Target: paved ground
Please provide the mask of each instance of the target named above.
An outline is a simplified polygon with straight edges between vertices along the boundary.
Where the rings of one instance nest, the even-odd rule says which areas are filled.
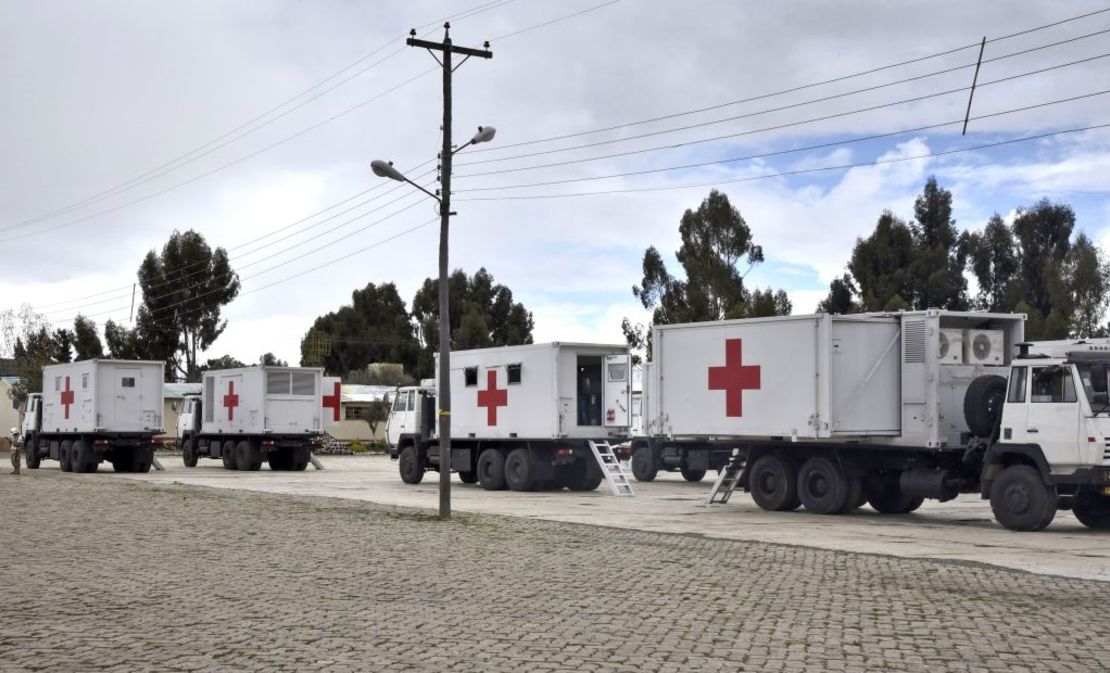
[[[1107,635],[1110,583],[1035,575],[970,564],[930,561],[486,515],[463,515],[445,524],[424,513],[353,500],[296,497],[136,482],[104,474],[76,475],[45,469],[17,478],[0,474],[0,564],[9,574],[0,595],[0,671],[65,671],[706,671],[1105,671],[1110,652]]]
[[[758,509],[747,495],[737,493],[728,505],[705,506],[703,500],[711,481],[689,485],[677,475],[664,473],[656,483],[634,484],[637,494],[634,498],[615,498],[603,489],[583,495],[566,491],[535,493],[490,492],[454,480],[453,499],[456,510],[500,514],[675,533],[693,533],[728,539],[777,542],[836,550],[891,554],[903,557],[971,561],[1041,573],[1110,581],[1110,532],[1094,532],[1080,525],[1069,512],[1061,512],[1048,530],[1035,533],[1014,533],[994,523],[988,503],[970,495],[949,503],[928,502],[919,512],[904,516],[880,515],[865,507],[848,516],[833,517],[808,514],[804,512],[770,513]],[[219,462],[205,459],[196,469],[185,469],[177,457],[164,458],[166,471],[126,477],[161,483],[181,483],[278,493],[340,497],[408,507],[435,508],[438,503],[438,475],[429,472],[424,483],[413,487],[400,482],[395,463],[383,456],[367,457],[322,457],[328,470],[297,473],[261,471],[250,473],[224,471]],[[56,470],[56,461],[45,461],[46,469]]]

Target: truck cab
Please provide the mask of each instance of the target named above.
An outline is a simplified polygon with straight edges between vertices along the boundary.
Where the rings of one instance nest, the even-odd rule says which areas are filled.
[[[391,457],[396,458],[401,450],[408,445],[426,445],[432,441],[435,431],[434,425],[435,413],[435,389],[428,385],[400,387],[390,395],[390,409],[386,429],[386,438]]]
[[[42,456],[41,452],[43,448],[39,439],[42,423],[42,413],[43,401],[41,393],[32,393],[27,397],[26,409],[23,415],[20,426],[20,432],[24,446],[25,461],[29,469],[37,469],[41,463]]]
[[[202,413],[201,405],[202,403],[200,395],[187,395],[182,399],[182,404],[178,418],[176,432],[176,438],[179,445],[191,435],[199,432]]]

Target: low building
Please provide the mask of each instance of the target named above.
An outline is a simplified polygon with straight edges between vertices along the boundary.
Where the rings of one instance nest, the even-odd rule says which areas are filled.
[[[370,421],[376,406],[388,404],[388,395],[394,390],[393,386],[341,384],[341,420],[327,428],[327,434],[338,440],[345,442],[359,441],[364,443],[384,440],[386,421],[383,416],[372,429]]]
[[[9,393],[14,385],[20,380],[16,377],[12,376],[0,376],[0,436],[8,436],[9,432],[12,427],[19,427],[21,423],[21,414],[18,404],[10,397]]]

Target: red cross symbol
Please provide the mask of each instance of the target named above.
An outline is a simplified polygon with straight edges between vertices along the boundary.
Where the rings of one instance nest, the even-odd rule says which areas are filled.
[[[70,387],[70,376],[65,376],[65,388],[61,393],[60,400],[61,404],[65,407],[64,418],[68,420],[70,412],[70,407],[75,401],[75,393]]]
[[[508,400],[507,389],[497,389],[496,370],[489,370],[487,373],[487,390],[477,392],[477,401],[478,407],[487,407],[487,424],[494,427],[497,423],[497,411],[498,407],[507,406]]]
[[[337,381],[334,385],[334,395],[324,395],[323,400],[323,407],[326,409],[333,409],[333,419],[336,423],[340,421],[340,413],[341,387],[341,383]]]
[[[232,421],[234,416],[234,410],[239,404],[239,396],[234,393],[234,381],[229,381],[228,394],[223,397],[223,406],[227,408],[228,412],[228,421]]]
[[[726,365],[708,368],[708,386],[710,390],[726,390],[726,417],[742,417],[742,391],[749,389],[757,390],[761,388],[760,366],[742,365],[742,339],[726,339]]]

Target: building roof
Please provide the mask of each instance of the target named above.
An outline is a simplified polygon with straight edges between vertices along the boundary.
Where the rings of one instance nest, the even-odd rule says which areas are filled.
[[[189,394],[201,395],[203,386],[201,383],[163,383],[163,397],[171,399],[180,399]]]
[[[390,393],[397,388],[393,386],[350,384],[341,384],[341,404],[352,403],[367,403],[385,401]]]
[[[15,376],[0,376],[0,381],[10,386],[16,385],[20,380],[20,378]]]

